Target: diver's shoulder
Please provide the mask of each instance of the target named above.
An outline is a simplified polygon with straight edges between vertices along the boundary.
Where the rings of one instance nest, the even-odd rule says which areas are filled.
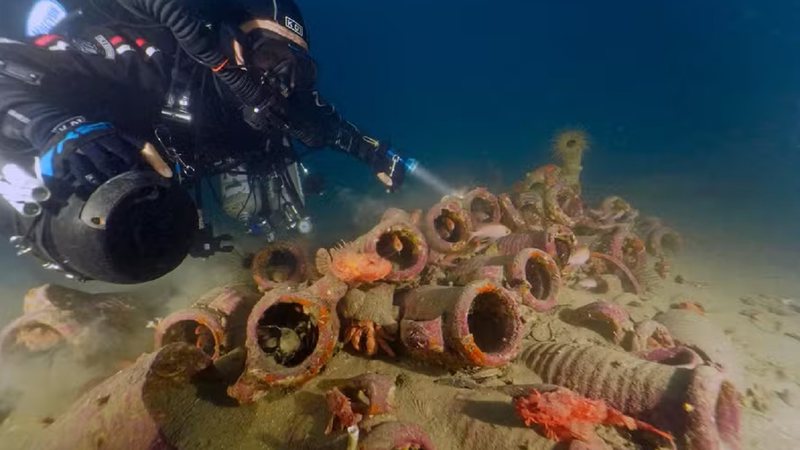
[[[60,35],[78,43],[89,42],[100,46],[99,51],[108,46],[107,41],[113,40],[117,41],[124,40],[133,42],[144,40],[164,50],[171,51],[177,45],[173,36],[166,28],[119,10],[93,7],[87,7],[75,11],[71,11],[68,17],[53,27],[49,34]]]

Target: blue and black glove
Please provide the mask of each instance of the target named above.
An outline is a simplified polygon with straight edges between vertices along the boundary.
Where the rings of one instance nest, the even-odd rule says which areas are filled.
[[[381,142],[364,135],[358,142],[358,153],[363,159],[367,161],[378,178],[387,188],[391,192],[399,190],[402,186],[409,170],[413,170],[416,163],[413,159],[404,159],[397,153],[386,143]]]
[[[57,127],[45,150],[41,155],[38,169],[45,183],[58,189],[68,186],[76,189],[92,191],[110,178],[135,168],[145,161],[165,177],[171,177],[169,169],[151,145],[124,135],[108,122],[89,123],[80,117],[69,120]]]

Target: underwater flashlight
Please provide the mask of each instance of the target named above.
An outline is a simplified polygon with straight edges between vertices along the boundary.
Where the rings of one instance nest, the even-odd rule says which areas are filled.
[[[390,191],[394,188],[397,181],[396,177],[398,172],[398,168],[401,167],[404,169],[401,173],[401,177],[404,175],[411,175],[417,170],[419,163],[414,159],[408,158],[404,158],[391,148],[387,148],[383,156],[391,162],[387,170],[377,173],[377,177]]]
[[[392,161],[396,161],[402,164],[405,168],[407,174],[413,174],[416,170],[418,168],[419,164],[417,160],[412,158],[404,158],[398,154],[392,149],[387,149],[387,155]]]
[[[310,218],[305,218],[299,221],[298,224],[297,228],[299,233],[304,235],[309,234],[313,231],[313,223]]]
[[[412,176],[436,192],[441,195],[450,195],[456,190],[432,172],[421,166],[418,160],[411,158],[404,158],[390,148],[386,153],[389,158],[397,164],[402,164],[405,168],[407,175]],[[384,184],[391,185],[385,181],[384,181]]]
[[[436,192],[442,195],[448,195],[453,193],[454,189],[445,182],[439,177],[423,167],[421,165],[418,160],[411,158],[404,158],[391,149],[387,149],[387,156],[397,164],[402,164],[405,168],[407,175],[412,176]]]

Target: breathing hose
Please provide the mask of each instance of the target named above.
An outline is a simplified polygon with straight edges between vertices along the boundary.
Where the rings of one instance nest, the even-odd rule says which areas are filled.
[[[172,33],[182,48],[200,63],[210,68],[216,75],[237,97],[244,105],[258,111],[269,99],[268,93],[259,82],[253,79],[248,72],[236,67],[230,67],[228,58],[219,50],[218,41],[214,34],[204,21],[196,17],[187,5],[190,1],[184,0],[116,0],[121,6],[130,12],[156,22],[168,28]]]

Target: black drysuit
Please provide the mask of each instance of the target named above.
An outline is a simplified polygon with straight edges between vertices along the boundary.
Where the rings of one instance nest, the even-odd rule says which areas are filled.
[[[27,43],[0,39],[0,160],[19,160],[27,166],[46,148],[55,127],[71,117],[82,116],[89,122],[111,122],[120,132],[155,143],[154,126],[165,122],[162,111],[169,93],[175,93],[176,85],[190,94],[191,124],[176,134],[187,137],[181,144],[196,154],[214,160],[245,148],[264,148],[265,142],[287,142],[287,139],[266,139],[270,135],[286,133],[313,148],[328,146],[351,154],[369,164],[369,157],[359,144],[363,139],[357,128],[345,120],[314,91],[296,91],[287,99],[285,112],[291,131],[257,132],[244,123],[238,102],[216,79],[211,70],[197,63],[180,49],[171,33],[166,28],[149,25],[135,27],[128,23],[103,23],[107,19],[87,14]],[[0,209],[0,227],[7,233],[18,233],[20,226],[11,209],[4,207]]]

